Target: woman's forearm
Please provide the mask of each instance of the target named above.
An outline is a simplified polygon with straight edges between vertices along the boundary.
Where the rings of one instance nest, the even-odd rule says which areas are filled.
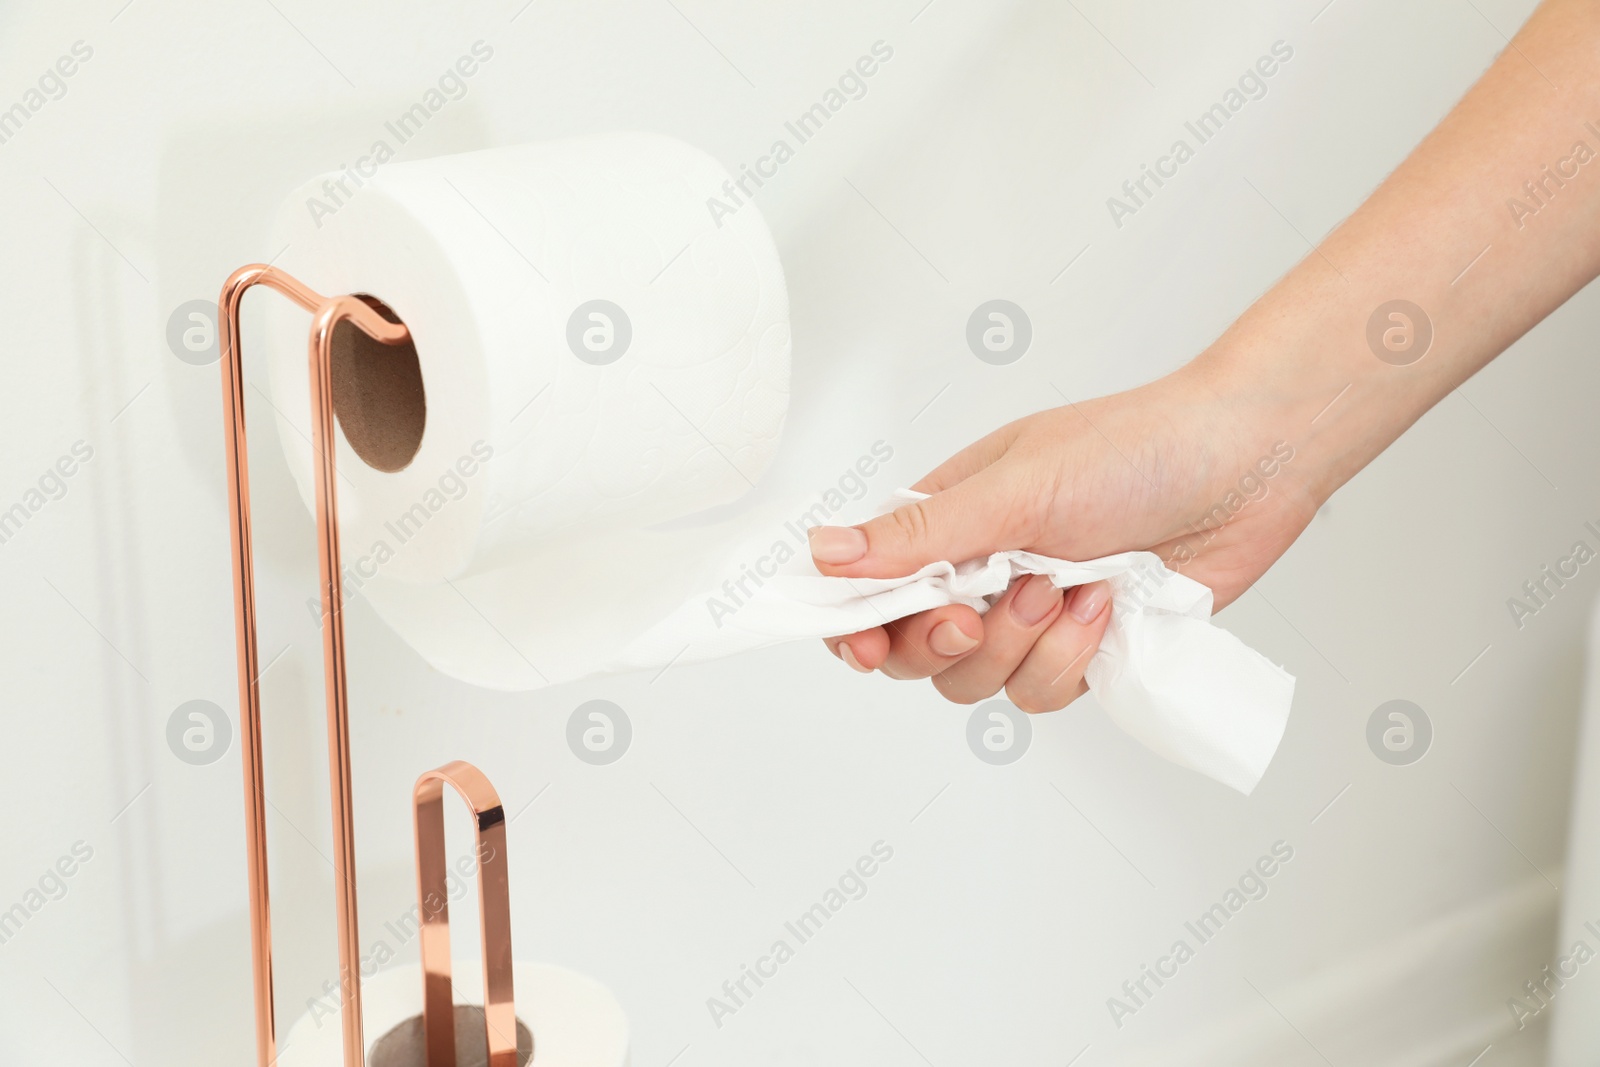
[[[1128,391],[1026,416],[960,451],[917,485],[933,495],[856,527],[813,530],[813,558],[822,573],[862,579],[902,576],[936,560],[968,560],[1007,548],[1078,561],[1130,550],[1148,550],[1209,589],[1222,607],[1251,587],[1300,535],[1322,502],[1429,409],[1600,272],[1600,0],[1547,0],[1467,96],[1373,195],[1205,352],[1178,371]],[[828,647],[858,670],[880,669],[898,678],[930,678],[946,698],[969,703],[1004,690],[1016,706],[1037,712],[1063,707],[1084,690],[1085,667],[1109,625],[1103,582],[1079,586],[1069,594],[1035,581],[1017,584],[985,615],[955,604],[833,640]]]
[[[1187,369],[1216,390],[1250,398],[1265,434],[1294,442],[1308,493],[1325,499],[1431,407],[1600,273],[1600,5],[1588,0],[1547,0],[1464,99],[1369,199]]]

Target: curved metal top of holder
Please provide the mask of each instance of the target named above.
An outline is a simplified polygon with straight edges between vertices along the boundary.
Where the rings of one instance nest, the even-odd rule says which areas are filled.
[[[484,1013],[488,1067],[518,1067],[517,1032],[513,988],[505,817],[498,793],[479,769],[459,759],[419,776],[414,793],[418,880],[418,904],[421,923],[420,946],[424,987],[424,1029],[428,1067],[456,1067],[448,905],[449,901],[442,798],[443,786],[448,783],[464,799],[474,817],[484,980]]]
[[[335,418],[331,381],[331,340],[336,325],[347,320],[382,344],[397,345],[410,338],[405,325],[388,321],[358,296],[346,295],[325,298],[278,268],[256,263],[233,272],[221,289],[218,314],[233,566],[253,970],[259,1067],[273,1067],[277,1057],[273,995],[262,741],[244,393],[240,339],[240,310],[244,292],[259,284],[278,291],[314,315],[308,343],[322,611],[339,956],[343,996],[341,1018],[345,1067],[359,1067],[364,1061],[362,1031],[351,780],[342,616],[342,591],[335,486]]]

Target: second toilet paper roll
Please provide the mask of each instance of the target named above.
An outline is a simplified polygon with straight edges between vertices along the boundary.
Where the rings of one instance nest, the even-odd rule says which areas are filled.
[[[288,199],[279,221],[280,266],[322,293],[368,293],[388,305],[410,328],[416,356],[372,344],[347,327],[335,343],[335,394],[339,409],[339,503],[348,584],[374,578],[427,583],[484,572],[538,550],[548,558],[737,499],[759,478],[775,452],[787,407],[790,347],[787,295],[773,239],[753,208],[716,221],[705,206],[727,175],[711,157],[676,140],[648,134],[612,134],[407,162],[368,163],[311,181]],[[271,310],[271,382],[284,448],[308,506],[313,488],[304,313],[281,304]]]
[[[535,1067],[628,1067],[630,1050],[629,1023],[611,991],[586,975],[548,963],[514,962],[513,977],[518,1021],[532,1033]],[[423,980],[419,963],[391,967],[362,982],[364,1037],[370,1061],[371,1050],[392,1030],[421,1013]],[[278,1060],[279,1067],[338,1067],[343,1063],[342,1034],[338,1012],[322,1015],[306,1014],[296,1021],[281,1042]],[[452,964],[454,1000],[457,1004],[482,1004],[482,971],[474,961],[464,960]]]

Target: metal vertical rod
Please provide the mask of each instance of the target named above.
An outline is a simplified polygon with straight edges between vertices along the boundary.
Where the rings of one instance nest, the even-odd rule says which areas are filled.
[[[424,1035],[428,1067],[456,1067],[448,903],[449,897],[442,801],[443,785],[450,784],[471,809],[474,820],[484,981],[484,1006],[487,1067],[517,1067],[517,1028],[514,999],[505,814],[500,798],[486,776],[476,767],[459,759],[420,776],[413,791],[417,853],[418,899],[421,928],[420,946],[424,988]]]
[[[383,344],[399,344],[410,337],[404,325],[387,321],[361,299],[350,295],[326,299],[279,269],[257,263],[237,270],[224,284],[219,301],[219,326],[239,682],[253,975],[258,1067],[275,1067],[276,1044],[262,736],[244,394],[240,336],[240,311],[243,294],[257,283],[276,290],[315,315],[308,343],[316,460],[316,486],[332,809],[345,1067],[360,1067],[364,1062],[362,1031],[350,755],[335,475],[335,420],[331,383],[331,343],[334,326],[346,319]]]

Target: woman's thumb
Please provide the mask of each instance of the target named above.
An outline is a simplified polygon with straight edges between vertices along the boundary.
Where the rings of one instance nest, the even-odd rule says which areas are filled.
[[[996,498],[996,480],[979,474],[925,499],[908,503],[889,513],[854,527],[814,527],[809,530],[810,548],[815,563],[822,574],[852,577],[897,577],[907,575],[932,562],[943,560],[959,562],[1003,549],[1024,547],[1002,543],[1012,525],[1009,511],[1012,501]]]

